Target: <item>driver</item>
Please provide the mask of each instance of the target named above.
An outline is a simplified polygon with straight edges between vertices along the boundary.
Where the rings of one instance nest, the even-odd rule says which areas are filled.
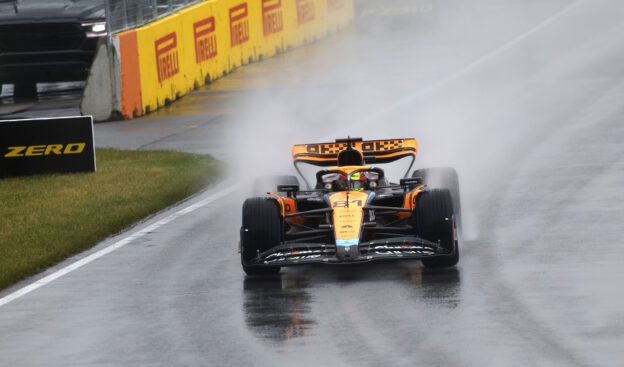
[[[364,173],[365,172],[356,172],[351,175],[350,186],[351,190],[358,191],[362,191],[368,188],[368,179]]]
[[[348,180],[346,174],[340,173],[336,179],[332,181],[331,186],[332,191],[340,191],[349,189],[355,191],[361,191],[365,190],[369,188],[369,180],[367,176],[364,172],[354,172],[350,177],[352,179]]]

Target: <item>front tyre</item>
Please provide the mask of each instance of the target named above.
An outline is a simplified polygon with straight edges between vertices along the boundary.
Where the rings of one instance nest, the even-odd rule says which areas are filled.
[[[422,238],[435,243],[439,243],[449,254],[428,258],[422,258],[423,265],[428,268],[442,268],[455,266],[459,260],[459,251],[455,217],[453,207],[453,201],[449,190],[445,189],[424,190],[417,198],[415,213],[418,233]]]
[[[252,259],[258,256],[258,254],[268,250],[280,244],[282,232],[282,221],[279,206],[275,200],[268,198],[250,198],[244,202],[242,211],[241,244],[241,264],[246,274],[251,275],[266,275],[277,274],[280,270],[280,266],[256,266],[250,265]]]
[[[456,224],[461,233],[462,224],[461,205],[459,178],[455,169],[451,167],[433,167],[431,168],[426,168],[415,170],[412,175],[412,177],[421,177],[424,184],[426,184],[428,188],[433,189],[439,188],[440,189],[449,189],[452,198]]]

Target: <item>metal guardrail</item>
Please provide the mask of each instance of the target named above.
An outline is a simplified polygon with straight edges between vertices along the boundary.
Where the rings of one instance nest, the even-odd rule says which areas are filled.
[[[166,16],[181,8],[195,4],[204,0],[105,0],[106,10],[106,15],[108,26],[108,32],[113,33],[118,32],[142,26],[146,24]]]

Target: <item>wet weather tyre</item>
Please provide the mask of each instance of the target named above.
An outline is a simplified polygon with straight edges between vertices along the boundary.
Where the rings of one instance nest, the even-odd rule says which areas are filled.
[[[432,168],[427,168],[415,170],[412,175],[412,177],[420,177],[423,179],[423,183],[427,185],[427,187],[431,189],[442,188],[449,190],[452,198],[455,217],[456,225],[460,232],[462,227],[461,203],[459,179],[458,175],[455,169],[451,167],[434,167]]]
[[[256,266],[250,265],[251,260],[255,258],[258,254],[268,250],[280,244],[282,233],[282,220],[278,203],[274,200],[269,198],[250,198],[245,201],[243,205],[241,235],[241,264],[246,274],[251,275],[266,275],[277,274],[280,270],[280,266]]]
[[[459,260],[459,251],[452,197],[449,190],[445,189],[434,189],[423,191],[417,198],[415,213],[418,232],[419,236],[426,240],[440,244],[449,254],[445,255],[422,259],[423,265],[428,268],[438,268],[451,267],[457,264]]]
[[[297,177],[292,175],[275,175],[273,176],[267,176],[258,178],[255,180],[253,185],[254,189],[254,195],[259,196],[266,196],[268,192],[277,192],[277,185],[295,185],[299,186],[299,181]]]

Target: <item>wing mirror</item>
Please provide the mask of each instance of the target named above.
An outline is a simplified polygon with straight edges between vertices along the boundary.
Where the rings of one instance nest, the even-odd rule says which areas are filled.
[[[293,193],[298,192],[300,187],[298,186],[300,185],[290,184],[288,185],[277,185],[277,191],[280,192],[286,192],[288,197],[291,197]]]
[[[422,185],[424,180],[420,177],[413,177],[411,178],[404,178],[400,179],[400,185],[403,189],[407,191],[409,189],[414,187],[415,186]]]

